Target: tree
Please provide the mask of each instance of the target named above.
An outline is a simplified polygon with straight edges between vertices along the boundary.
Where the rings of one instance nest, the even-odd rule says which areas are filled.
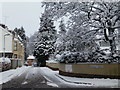
[[[119,30],[119,24],[118,24],[120,20],[120,9],[118,9],[119,5],[119,3],[117,2],[102,2],[104,1],[99,2],[95,2],[91,1],[92,2],[52,2],[50,3],[46,2],[42,3],[48,8],[46,10],[51,13],[48,14],[51,15],[54,19],[58,19],[65,16],[69,17],[68,28],[66,29],[68,29],[66,41],[67,50],[72,51],[70,52],[77,51],[84,51],[87,45],[90,46],[90,51],[93,47],[93,51],[95,47],[96,49],[97,47],[95,41],[96,40],[96,36],[99,35],[103,34],[103,38],[100,39],[102,39],[106,42],[109,42],[110,44],[111,51],[112,57],[116,51],[116,42],[117,30]]]
[[[61,20],[60,23],[59,27],[60,29],[59,34],[61,35],[65,35],[66,34],[66,30],[65,27],[66,29],[64,22],[64,20]]]
[[[79,2],[52,2],[50,3],[46,2],[42,4],[48,8],[46,10],[51,13],[48,14],[51,15],[54,19],[58,19],[62,17],[69,17],[68,25],[66,25],[68,30],[67,34],[66,41],[67,50],[74,51],[83,51],[83,49],[85,49],[84,45],[90,45],[88,46],[92,45],[91,48],[96,45],[93,44],[95,44],[94,40],[96,35],[95,32],[92,32],[88,33],[90,30],[89,22],[88,13],[89,7],[87,5],[89,4],[86,2],[81,3]]]
[[[91,6],[90,4],[91,10],[89,11],[89,15],[92,29],[93,28],[97,30],[95,31],[101,31],[103,34],[106,42],[107,40],[110,44],[110,45],[112,56],[113,56],[115,52],[116,54],[116,41],[115,43],[116,38],[116,34],[119,34],[115,32],[120,28],[120,25],[119,27],[118,23],[120,20],[120,10],[118,9],[119,5],[118,2],[109,2],[111,3],[107,2],[101,2],[97,3],[99,2],[94,2]]]
[[[22,39],[24,44],[26,40],[26,38],[25,31],[23,27],[19,28],[15,28],[14,30]]]
[[[42,15],[42,17],[40,19],[41,23],[40,21],[40,25],[39,32],[37,37],[38,39],[36,44],[35,42],[35,46],[34,57],[35,55],[38,61],[38,64],[42,64],[39,66],[45,66],[46,64],[46,60],[48,60],[50,56],[50,54],[54,53],[54,45],[56,38],[56,31],[54,26],[54,22],[53,21],[47,13],[46,10]]]
[[[27,50],[28,54],[29,55],[33,55],[35,47],[35,43],[37,42],[38,31],[37,31],[32,35],[30,36],[28,41],[27,44],[28,52]]]
[[[67,33],[65,25],[63,20],[61,20],[60,23],[59,28],[60,30],[57,36],[57,39],[55,43],[56,52],[55,56],[57,54],[62,54],[63,50],[64,52],[66,48],[65,42],[67,41],[65,41],[66,35],[66,31]]]

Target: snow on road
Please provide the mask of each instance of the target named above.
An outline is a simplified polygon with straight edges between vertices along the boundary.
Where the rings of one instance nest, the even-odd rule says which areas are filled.
[[[93,87],[103,87],[116,88],[118,87],[119,81],[118,79],[112,79],[106,78],[108,79],[100,78],[102,79],[98,78],[80,78],[72,77],[62,76],[58,74],[56,74],[56,75],[67,82],[79,84],[87,85],[87,84]]]
[[[7,70],[9,71],[0,72],[0,84],[1,84],[5,83],[9,81],[13,78],[17,76],[19,76],[29,68],[31,67],[22,66],[22,67],[15,69]]]
[[[49,76],[47,77],[52,78],[53,76],[53,78],[58,80],[64,84],[69,85],[71,85],[72,88],[72,86],[81,87],[79,86],[83,87],[81,86],[85,87],[83,86],[92,87],[105,87],[114,88],[118,88],[119,80],[120,79],[112,79],[106,78],[108,79],[100,78],[81,78],[71,77],[59,75],[59,71],[54,71],[46,67],[41,67],[43,68],[39,68],[44,72],[45,76]]]

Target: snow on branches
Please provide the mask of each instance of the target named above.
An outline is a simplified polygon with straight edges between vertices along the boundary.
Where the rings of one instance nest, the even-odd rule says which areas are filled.
[[[67,30],[68,31],[64,34],[60,35],[56,42],[59,44],[62,49],[62,53],[59,53],[65,58],[66,62],[68,60],[66,59],[75,61],[78,59],[74,59],[77,57],[80,57],[78,58],[79,60],[77,61],[94,62],[118,62],[119,60],[118,56],[120,56],[116,52],[117,45],[116,42],[117,41],[119,40],[117,36],[119,33],[120,9],[119,10],[120,4],[117,2],[45,2],[44,1],[43,6],[47,6],[45,8],[46,13],[47,11],[47,16],[55,20],[59,19],[63,17],[68,17],[69,15],[69,19],[66,26]],[[102,35],[103,37],[99,39],[101,39],[105,42],[109,42],[110,52],[111,52],[110,56],[108,55],[102,54],[100,53],[104,51],[99,50],[100,46],[96,44],[97,36],[98,35]],[[50,29],[49,24],[49,19],[47,20],[46,18],[42,18],[41,21],[41,28],[40,32],[45,31],[45,29],[48,33]],[[66,51],[71,53],[76,52],[83,53],[77,56],[75,54],[75,58],[71,59],[74,57],[74,54],[70,54],[66,56],[66,53],[64,56],[64,52],[66,52]],[[45,41],[48,39],[49,33],[48,36],[45,36],[47,33],[44,32],[44,38],[40,38],[42,39],[40,40]],[[61,24],[60,27],[64,32],[65,29],[63,28],[65,28],[63,24]],[[88,54],[84,54],[87,50]],[[109,58],[105,58],[109,56],[111,58],[107,59]],[[48,22],[46,23],[42,22],[44,21]],[[85,59],[81,59],[82,56]],[[41,36],[43,37],[43,33],[40,34],[42,34]],[[42,15],[45,16],[46,14]]]
[[[35,43],[35,47],[34,56],[35,54],[36,58],[39,58],[44,57],[41,59],[45,58],[43,59],[48,59],[51,53],[52,54],[54,51],[54,45],[56,38],[56,30],[55,29],[53,20],[48,16],[47,12],[45,12],[41,15],[43,16],[40,18],[41,23],[40,21],[40,26],[37,38],[38,38],[37,41],[36,45]]]

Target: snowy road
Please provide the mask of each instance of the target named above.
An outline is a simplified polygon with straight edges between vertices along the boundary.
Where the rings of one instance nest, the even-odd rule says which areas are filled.
[[[71,86],[69,85],[71,84],[63,83],[64,82],[53,73],[50,73],[48,69],[45,67],[46,68],[42,67],[30,67],[28,68],[26,69],[28,70],[25,70],[13,78],[9,81],[3,84],[2,86],[3,90],[5,88],[64,88],[73,87]],[[75,86],[73,85],[74,88]]]
[[[3,90],[5,89],[3,88],[12,88],[10,89],[8,90],[12,90],[14,88],[97,88],[95,87],[99,88],[112,87],[110,88],[114,87],[118,87],[118,80],[114,79],[96,79],[82,78],[78,78],[68,77],[62,76],[58,74],[58,71],[54,71],[46,67],[21,67],[23,68],[19,68],[15,70],[5,71],[7,72],[7,76],[4,71],[2,74],[3,74],[3,82],[0,83],[4,83],[2,85]]]
[[[16,76],[9,81],[3,84],[2,86],[3,90],[5,89],[3,88],[12,88],[10,89],[15,88],[50,88],[54,87],[51,85],[47,85],[47,83],[50,81],[48,81],[41,75],[40,70],[39,68],[35,67],[29,67],[29,68]]]

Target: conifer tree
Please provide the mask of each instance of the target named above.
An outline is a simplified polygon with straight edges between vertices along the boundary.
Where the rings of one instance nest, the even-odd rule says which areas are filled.
[[[35,45],[34,57],[35,55],[38,61],[38,65],[43,66],[47,65],[46,64],[46,60],[48,60],[50,55],[50,54],[54,53],[54,45],[56,38],[56,31],[54,26],[54,22],[53,21],[47,13],[48,12],[43,13],[41,18],[40,19],[40,25],[39,32],[37,33],[39,33],[37,37],[38,37],[37,43]]]

